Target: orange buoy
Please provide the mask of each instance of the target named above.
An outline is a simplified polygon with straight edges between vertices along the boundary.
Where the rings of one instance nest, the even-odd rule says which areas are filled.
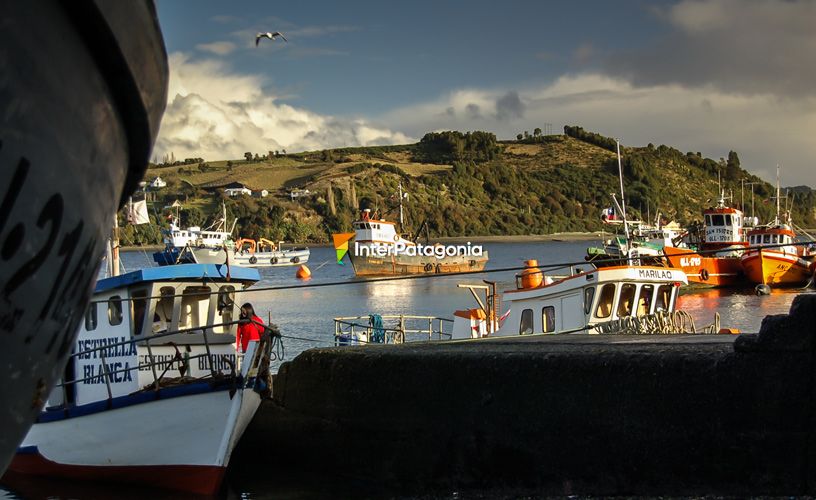
[[[306,265],[300,265],[297,271],[296,272],[296,277],[303,280],[307,280],[310,279],[311,275],[311,271],[309,269]]]
[[[543,275],[540,269],[537,268],[537,260],[525,260],[525,265],[528,269],[523,270],[521,273],[521,288],[525,289],[539,287],[543,281]]]

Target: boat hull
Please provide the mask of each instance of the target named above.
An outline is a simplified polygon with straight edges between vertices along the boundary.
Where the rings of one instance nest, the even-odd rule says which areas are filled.
[[[231,259],[237,265],[244,267],[279,267],[294,266],[307,263],[310,256],[310,249],[294,249],[290,250],[248,253],[235,253]]]
[[[671,247],[664,247],[664,252],[670,267],[684,270],[690,285],[705,287],[728,287],[744,285],[748,283],[738,257],[714,257],[701,255],[688,249]]]
[[[142,177],[166,100],[167,67],[164,49],[152,2],[66,2],[3,2],[4,29],[0,33],[0,65],[3,69],[0,88],[0,238],[4,242],[0,280],[4,284],[0,304],[0,366],[15,382],[0,385],[0,474],[4,470],[63,369],[92,290],[114,213]],[[31,26],[49,35],[32,41]]]
[[[382,276],[405,275],[440,274],[464,272],[478,272],[484,269],[489,257],[487,250],[480,256],[454,256],[441,259],[421,256],[393,255],[384,257],[358,256],[353,256],[351,252],[349,254],[356,276]]]
[[[135,483],[202,494],[215,494],[220,487],[231,453],[260,403],[260,396],[251,389],[239,390],[231,398],[230,387],[226,386],[196,394],[167,397],[156,396],[153,400],[129,405],[121,398],[115,398],[114,408],[83,415],[35,423],[9,467],[9,472],[16,474]],[[139,393],[124,398],[145,397]]]
[[[807,283],[813,274],[813,263],[805,260],[796,255],[770,250],[759,249],[745,254],[741,257],[741,265],[750,283],[767,285],[772,287],[801,286]]]

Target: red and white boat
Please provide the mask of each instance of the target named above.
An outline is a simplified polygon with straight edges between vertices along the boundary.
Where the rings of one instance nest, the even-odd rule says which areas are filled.
[[[744,217],[742,210],[726,206],[725,193],[722,191],[717,206],[703,211],[704,219],[702,238],[697,249],[666,246],[662,249],[670,266],[684,271],[690,284],[699,286],[720,287],[737,286],[747,283],[739,260],[747,245],[744,235],[744,224],[752,219]]]
[[[257,270],[213,265],[187,264],[139,270],[99,281],[64,374],[63,381],[54,391],[11,462],[4,481],[13,486],[15,476],[24,475],[128,483],[210,495],[219,491],[232,451],[269,388],[268,367],[272,338],[267,334],[258,342],[251,342],[241,364],[234,347],[238,309],[237,294],[260,278]]]

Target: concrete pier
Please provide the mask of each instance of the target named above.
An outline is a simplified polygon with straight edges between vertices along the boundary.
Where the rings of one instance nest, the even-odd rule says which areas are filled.
[[[309,350],[283,365],[275,381],[273,399],[263,404],[235,455],[238,463],[273,464],[277,474],[299,473],[336,482],[352,481],[397,494],[462,491],[508,491],[538,494],[642,495],[816,495],[816,463],[814,397],[816,313],[816,294],[796,297],[789,315],[768,316],[757,334],[702,336],[538,336],[458,342],[336,348]]]

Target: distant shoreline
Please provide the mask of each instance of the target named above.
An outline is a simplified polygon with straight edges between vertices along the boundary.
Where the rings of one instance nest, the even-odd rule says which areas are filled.
[[[563,233],[557,233],[541,235],[499,235],[447,237],[431,238],[431,243],[465,243],[470,242],[471,244],[490,243],[524,243],[531,242],[564,241],[568,242],[600,240],[600,233],[586,232],[565,232]],[[164,245],[146,245],[144,246],[121,246],[119,250],[126,251],[140,251],[153,252],[165,249]],[[331,243],[316,243],[312,244],[306,243],[302,245],[307,245],[313,247],[326,247],[331,246]],[[424,241],[420,238],[420,242]]]

